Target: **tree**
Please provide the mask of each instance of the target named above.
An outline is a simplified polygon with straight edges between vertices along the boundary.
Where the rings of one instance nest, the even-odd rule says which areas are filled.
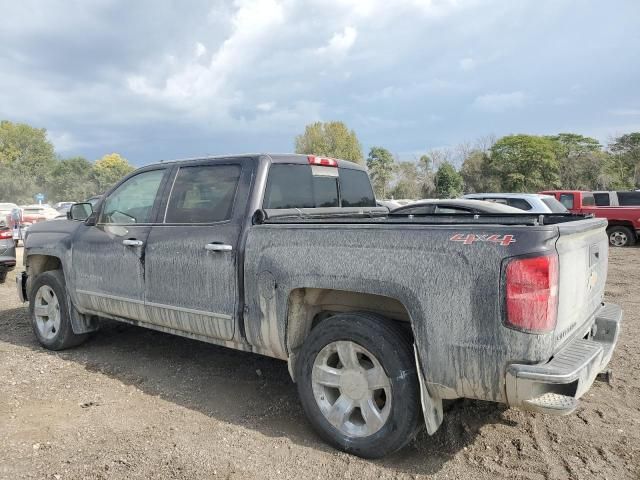
[[[390,180],[392,179],[395,167],[395,162],[391,153],[386,149],[382,147],[371,147],[367,160],[367,165],[376,195],[381,198],[387,198],[387,194]]]
[[[330,122],[317,122],[307,125],[303,134],[297,136],[295,140],[295,153],[320,155],[347,160],[361,164],[363,163],[363,156],[361,146],[354,131],[348,129],[344,123],[339,121],[334,121]]]
[[[422,198],[432,198],[435,194],[435,174],[433,170],[433,160],[426,154],[420,157],[417,165],[418,177],[418,181],[421,191],[420,193]]]
[[[629,188],[640,186],[640,132],[634,132],[617,137],[608,147],[612,154],[608,170],[614,175],[614,181],[618,188]]]
[[[397,172],[395,185],[391,191],[391,196],[396,199],[417,199],[421,197],[422,193],[422,185],[420,184],[419,177],[420,177],[416,163],[407,161],[397,163],[396,172]]]
[[[134,167],[129,164],[128,161],[116,153],[112,153],[103,156],[102,158],[96,161],[93,167],[91,177],[96,184],[98,190],[101,194],[123,177],[133,171]]]
[[[463,180],[461,176],[449,162],[445,162],[441,164],[436,173],[436,191],[438,198],[455,198],[460,196],[463,191]]]
[[[52,172],[49,191],[50,196],[59,201],[82,201],[98,193],[98,188],[92,176],[92,163],[82,157],[72,157],[74,158],[63,159],[57,162]]]
[[[559,184],[559,166],[552,141],[545,137],[526,135],[511,135],[500,138],[491,148],[490,164],[492,171],[501,178],[502,189],[515,192],[523,192],[538,191],[543,189],[554,188]]]
[[[44,192],[52,168],[55,162],[55,155],[53,146],[46,136],[46,130],[32,127],[25,124],[18,124],[3,120],[0,124],[0,201],[8,201],[24,203],[33,203],[35,194]]]
[[[497,191],[501,190],[501,181],[492,170],[489,154],[479,150],[473,150],[465,159],[462,165],[460,172],[464,182],[464,191],[468,193],[475,193]]]
[[[590,190],[597,187],[598,179],[603,171],[605,165],[602,161],[601,146],[596,139],[573,133],[561,133],[557,135],[545,137],[552,141],[559,168],[560,183],[563,188]]]

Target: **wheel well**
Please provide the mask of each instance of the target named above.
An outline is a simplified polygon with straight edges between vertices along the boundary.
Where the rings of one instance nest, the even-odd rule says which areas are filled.
[[[340,290],[313,288],[300,288],[292,291],[289,297],[286,340],[287,344],[287,350],[291,353],[299,349],[311,330],[324,320],[337,314],[347,312],[364,311],[380,315],[391,321],[403,323],[407,326],[407,331],[412,335],[410,324],[410,316],[404,305],[396,299],[380,295]]]
[[[619,220],[612,220],[614,221],[609,221],[607,229],[608,228],[619,226],[621,226],[629,228],[634,232],[634,228],[632,223],[628,221]]]
[[[27,257],[26,265],[27,273],[27,292],[29,292],[31,287],[31,283],[37,276],[46,271],[57,270],[62,268],[61,262],[59,258],[53,256],[34,254]]]

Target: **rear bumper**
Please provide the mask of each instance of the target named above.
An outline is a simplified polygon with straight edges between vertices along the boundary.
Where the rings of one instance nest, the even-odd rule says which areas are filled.
[[[590,388],[598,373],[605,369],[610,360],[618,340],[622,318],[622,310],[616,304],[604,304],[596,314],[594,326],[588,338],[579,338],[572,341],[561,350],[547,363],[534,365],[512,364],[507,368],[506,381],[507,400],[509,405],[529,410],[559,415],[569,414],[576,408],[578,399]]]
[[[13,270],[16,264],[16,261],[15,256],[0,256],[0,271],[9,271]]]

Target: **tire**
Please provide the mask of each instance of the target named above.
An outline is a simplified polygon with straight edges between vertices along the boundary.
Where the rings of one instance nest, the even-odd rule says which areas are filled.
[[[1,284],[5,283],[8,272],[6,271],[0,271],[0,284]]]
[[[366,313],[350,313],[337,315],[323,321],[311,331],[302,348],[295,366],[298,391],[304,410],[312,425],[321,437],[335,448],[366,458],[379,458],[399,450],[410,442],[417,434],[422,423],[419,387],[412,344],[408,336],[399,325],[383,317]],[[368,372],[375,384],[369,383],[363,372]],[[321,374],[325,370],[331,374],[326,378]],[[373,375],[382,371],[383,375]]]
[[[632,246],[636,243],[636,238],[634,232],[630,228],[623,226],[614,226],[607,229],[607,233],[609,238],[610,245],[616,247]]]
[[[61,270],[45,271],[35,278],[29,296],[29,312],[34,333],[40,344],[48,349],[58,351],[76,346],[88,339],[88,334],[74,334],[72,328],[67,301],[65,280]]]

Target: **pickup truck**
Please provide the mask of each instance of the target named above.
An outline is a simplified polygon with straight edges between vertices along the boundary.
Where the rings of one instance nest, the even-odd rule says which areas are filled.
[[[615,206],[607,207],[597,206],[595,198],[593,193],[585,191],[555,190],[553,191],[546,191],[541,193],[555,196],[569,211],[582,214],[592,215],[598,218],[603,218],[608,220],[607,232],[610,244],[616,247],[633,246],[640,236],[640,206]]]
[[[595,200],[596,206],[640,206],[640,191],[594,191],[593,193]]]
[[[609,249],[604,220],[569,214],[531,215],[527,213],[392,215],[377,205],[365,168],[346,161],[314,156],[257,154],[163,162],[138,169],[109,191],[94,208],[88,203],[73,205],[67,219],[38,223],[29,230],[25,246],[25,271],[17,276],[18,295],[28,302],[34,334],[45,348],[57,350],[77,345],[100,326],[99,316],[287,361],[308,419],[320,436],[335,447],[368,458],[380,457],[404,447],[424,425],[432,435],[443,421],[443,401],[465,397],[502,403],[528,410],[559,415],[571,413],[611,358],[617,341],[622,315],[619,306],[603,303]]]

